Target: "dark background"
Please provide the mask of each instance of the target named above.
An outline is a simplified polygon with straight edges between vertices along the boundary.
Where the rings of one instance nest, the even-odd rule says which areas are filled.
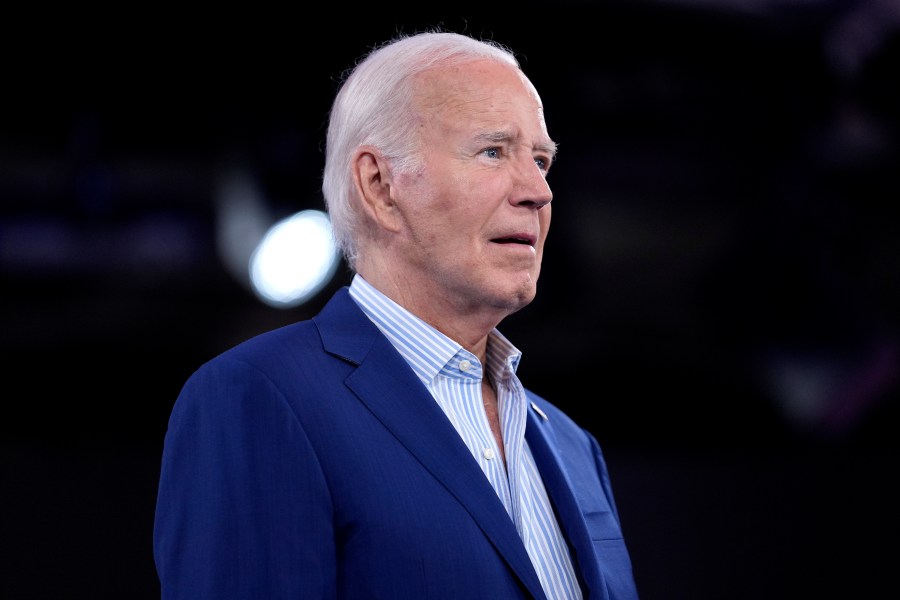
[[[900,387],[900,250],[895,205],[900,198],[900,6],[895,2],[687,0],[510,4],[494,15],[458,4],[452,17],[435,10],[422,16],[366,15],[351,7],[271,8],[260,4],[206,12],[136,6],[128,10],[8,16],[4,26],[0,146],[0,349],[3,378],[0,594],[5,598],[158,598],[159,588],[152,560],[152,523],[160,455],[169,411],[182,383],[201,362],[252,334],[313,315],[335,288],[350,281],[345,269],[307,305],[282,311],[262,304],[222,263],[218,249],[222,182],[238,173],[255,181],[273,219],[304,208],[322,208],[320,182],[327,111],[339,77],[366,50],[394,34],[437,25],[495,39],[514,48],[545,102],[548,125],[561,150],[550,178],[556,200],[537,301],[500,326],[525,353],[518,373],[529,387],[566,409],[596,435],[605,450],[643,599],[884,598],[893,586],[898,530],[896,489]]]

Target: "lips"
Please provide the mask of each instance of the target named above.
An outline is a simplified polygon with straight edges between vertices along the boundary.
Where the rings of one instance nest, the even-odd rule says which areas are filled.
[[[535,246],[536,238],[537,237],[525,234],[512,234],[512,235],[493,238],[490,241],[494,243],[505,244],[517,244],[529,246]]]

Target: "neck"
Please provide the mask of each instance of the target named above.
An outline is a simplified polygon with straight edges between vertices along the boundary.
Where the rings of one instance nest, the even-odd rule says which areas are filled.
[[[492,308],[481,305],[467,305],[455,302],[445,291],[425,283],[417,282],[394,276],[383,277],[376,271],[356,271],[370,284],[395,302],[471,352],[484,363],[488,335],[499,323],[505,315]]]

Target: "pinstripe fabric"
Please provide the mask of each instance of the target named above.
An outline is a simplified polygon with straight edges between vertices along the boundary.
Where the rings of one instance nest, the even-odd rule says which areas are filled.
[[[404,357],[443,410],[484,472],[505,507],[522,539],[549,600],[578,599],[582,597],[567,546],[556,520],[542,480],[525,439],[525,428],[528,408],[523,387],[515,373],[521,356],[520,351],[495,329],[489,336],[486,365],[488,375],[496,386],[499,414],[507,461],[505,468],[485,415],[481,391],[481,383],[484,372],[479,360],[471,353],[379,292],[357,274],[351,282],[350,295]]]

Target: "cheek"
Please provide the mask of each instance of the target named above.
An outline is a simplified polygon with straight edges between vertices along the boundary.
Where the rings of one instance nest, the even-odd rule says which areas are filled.
[[[438,219],[451,214],[454,210],[458,210],[460,202],[465,198],[465,192],[468,181],[463,177],[437,169],[431,165],[427,165],[423,172],[400,175],[396,179],[400,195],[404,198],[408,209],[420,215],[437,215]]]
[[[397,190],[398,204],[403,215],[404,220],[413,236],[422,242],[433,243],[440,232],[437,226],[446,212],[448,203],[445,197],[435,191],[441,188],[435,186],[433,180],[422,174],[403,174],[395,177],[395,183]]]

